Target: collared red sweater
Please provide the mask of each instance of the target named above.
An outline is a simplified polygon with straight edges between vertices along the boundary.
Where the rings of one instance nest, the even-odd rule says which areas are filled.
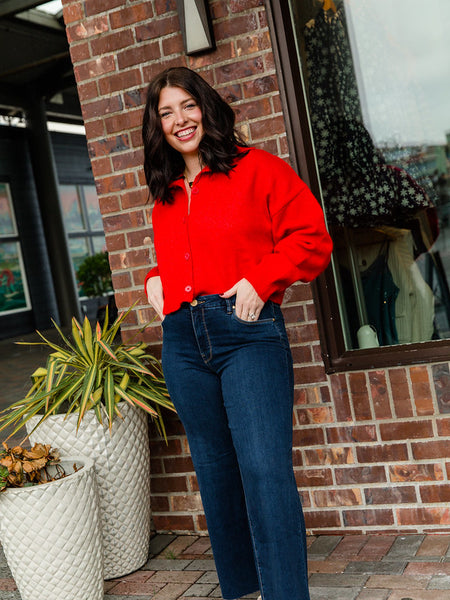
[[[280,304],[286,288],[296,281],[310,282],[328,266],[332,249],[332,242],[326,228],[322,209],[307,186],[285,161],[262,150],[250,148],[227,175],[214,173],[205,167],[195,179],[191,191],[190,211],[183,178],[172,182],[173,200],[172,204],[156,202],[152,215],[155,248],[158,266],[150,270],[145,279],[160,275],[164,294],[164,315],[177,310],[183,302],[191,302],[196,296],[223,293],[244,277],[251,283],[263,301],[272,300]]]

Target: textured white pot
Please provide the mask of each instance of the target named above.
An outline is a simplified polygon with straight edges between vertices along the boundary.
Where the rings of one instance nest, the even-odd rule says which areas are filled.
[[[43,599],[48,600],[102,600],[103,594],[102,544],[96,481],[93,461],[88,458],[70,456],[62,459],[60,464],[69,476],[59,480],[36,486],[23,488],[9,488],[0,494],[0,539],[9,566],[23,600]],[[74,462],[80,470],[73,472]]]
[[[86,454],[94,460],[100,499],[100,512],[102,527],[104,551],[104,579],[110,579],[119,577],[139,569],[147,560],[149,551],[150,529],[150,460],[147,416],[145,412],[126,403],[120,403],[119,409],[124,418],[114,420],[111,435],[106,424],[100,426],[93,410],[85,414],[77,434],[76,425],[78,414],[50,416],[30,437],[32,444],[43,440],[59,450],[61,455],[78,454]],[[29,432],[39,422],[36,416],[26,424]]]

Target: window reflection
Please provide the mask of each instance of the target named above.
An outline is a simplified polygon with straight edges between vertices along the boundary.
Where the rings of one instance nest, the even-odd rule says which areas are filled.
[[[291,9],[296,29],[324,206],[335,246],[335,273],[347,348],[410,343],[450,337],[450,296],[448,282],[450,271],[450,246],[449,145],[450,141],[448,31],[444,24],[450,20],[450,4],[445,0],[395,0],[291,0]]]

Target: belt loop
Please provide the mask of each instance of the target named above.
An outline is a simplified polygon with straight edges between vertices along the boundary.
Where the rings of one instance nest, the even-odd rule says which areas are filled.
[[[230,314],[233,312],[234,304],[235,297],[234,296],[230,298],[226,298],[226,303],[227,313]]]

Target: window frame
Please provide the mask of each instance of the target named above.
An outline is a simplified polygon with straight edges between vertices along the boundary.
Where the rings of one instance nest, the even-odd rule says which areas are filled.
[[[346,350],[345,345],[336,287],[332,265],[312,283],[322,353],[325,369],[328,374],[356,370],[363,370],[437,362],[447,362],[450,352],[450,339],[364,349]],[[321,198],[320,179],[316,168],[315,154],[305,93],[297,53],[297,47],[288,3],[284,0],[265,0],[269,24],[287,129],[288,144],[292,163],[317,198]]]

